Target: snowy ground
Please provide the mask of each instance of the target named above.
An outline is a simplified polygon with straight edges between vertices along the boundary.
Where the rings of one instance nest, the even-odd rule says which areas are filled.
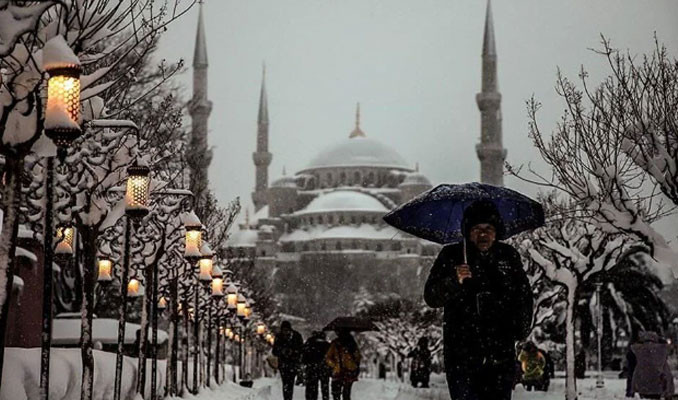
[[[29,349],[7,348],[5,353],[6,363],[3,372],[0,400],[24,400],[38,398],[39,348]],[[353,398],[360,400],[449,400],[443,375],[432,376],[431,389],[414,389],[404,383],[370,379],[363,379],[354,385]],[[53,348],[52,353],[50,383],[50,400],[75,400],[80,398],[81,365],[79,349],[65,349]],[[222,386],[211,389],[201,389],[201,393],[196,396],[187,394],[183,399],[207,400],[282,400],[282,390],[279,378],[264,378],[256,381],[254,389],[246,389],[229,381]],[[616,373],[606,373],[605,388],[599,392],[595,387],[595,378],[578,380],[579,400],[624,399],[625,381],[615,378]],[[95,351],[95,384],[94,399],[99,400],[112,398],[115,358],[115,354]],[[557,378],[552,381],[548,392],[527,392],[519,385],[514,392],[513,400],[564,400],[564,378]],[[125,357],[122,393],[125,399],[133,399],[137,364],[135,359]],[[295,386],[294,400],[304,400],[304,386]],[[164,381],[164,361],[159,363],[159,389]]]
[[[433,389],[413,389],[407,385],[398,382],[369,379],[363,379],[355,384],[352,398],[363,400],[449,400],[443,377],[435,381]],[[202,400],[232,399],[239,400],[282,400],[282,392],[280,380],[276,378],[268,378],[255,381],[255,390],[243,393],[243,397],[239,397],[232,391],[235,386],[204,394],[194,398]],[[624,399],[625,382],[623,380],[608,378],[606,382],[606,388],[597,393],[595,386],[595,379],[586,379],[579,382],[580,400],[619,399]],[[564,400],[564,379],[558,378],[553,381],[549,392],[526,392],[521,385],[517,387],[513,397],[514,400]],[[304,386],[295,386],[294,400],[304,400]],[[239,392],[244,390],[238,387]]]

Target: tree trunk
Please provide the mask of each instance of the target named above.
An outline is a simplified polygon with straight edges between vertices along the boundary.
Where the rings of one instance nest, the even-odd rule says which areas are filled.
[[[191,350],[190,337],[189,320],[190,318],[188,309],[189,307],[189,303],[187,300],[183,300],[182,306],[184,326],[184,335],[186,339],[185,343],[185,347],[183,352],[182,373],[182,384],[181,395],[183,396],[184,390],[190,391],[189,388],[188,378],[189,378],[188,370],[189,360],[189,353]]]
[[[138,375],[136,392],[141,394],[141,398],[145,398],[146,368],[146,354],[148,346],[149,312],[153,296],[153,278],[152,265],[147,265],[144,269],[144,279],[146,287],[142,301],[142,309],[140,325],[140,329],[138,353]]]
[[[220,384],[219,377],[220,369],[219,371],[220,365],[220,339],[221,335],[220,328],[220,318],[217,314],[216,321],[216,328],[215,330],[216,334],[215,353],[214,374],[215,384],[218,385]],[[218,314],[218,309],[217,312]]]
[[[81,316],[82,320],[81,329],[81,355],[83,368],[81,394],[81,400],[91,400],[93,394],[94,364],[92,340],[92,331],[94,300],[95,275],[97,244],[97,236],[95,228],[85,226],[81,226],[77,231],[82,239],[83,271],[83,279],[82,292],[83,300],[81,308]],[[77,261],[76,262],[76,269],[79,269]]]
[[[207,335],[207,347],[206,368],[205,379],[207,387],[211,387],[210,383],[211,377],[211,369],[212,337],[211,333],[212,329],[212,325],[210,300],[207,301],[208,304],[207,325],[205,334]]]
[[[1,378],[4,362],[5,337],[8,323],[8,314],[12,290],[15,264],[15,254],[19,223],[18,218],[18,211],[20,199],[21,183],[20,177],[23,169],[23,161],[15,159],[11,157],[7,157],[4,172],[5,185],[2,191],[2,203],[3,211],[2,232],[11,232],[7,240],[0,240],[0,376]],[[2,381],[0,378],[0,390]]]
[[[121,391],[123,360],[123,353],[124,349],[127,296],[127,285],[129,277],[130,249],[131,233],[129,217],[125,217],[125,228],[123,260],[123,265],[120,283],[120,302],[118,310],[118,331],[114,391],[114,400],[121,400]]]
[[[577,396],[575,372],[575,337],[574,332],[575,328],[574,323],[574,314],[576,294],[576,287],[572,286],[573,287],[568,287],[566,319],[566,366],[567,370],[566,379],[566,400],[577,400]]]

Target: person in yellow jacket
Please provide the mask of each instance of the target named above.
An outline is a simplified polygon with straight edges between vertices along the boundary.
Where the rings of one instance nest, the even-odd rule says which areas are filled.
[[[356,341],[348,330],[340,330],[336,332],[337,336],[331,343],[325,358],[325,361],[331,370],[332,374],[332,378],[331,389],[333,400],[350,400],[351,390],[353,383],[359,379],[361,355]]]
[[[527,342],[524,346],[523,349],[519,355],[519,359],[523,375],[522,378],[522,382],[526,389],[526,390],[531,391],[533,387],[539,387],[544,375],[544,369],[546,364],[546,360],[543,354],[538,349],[535,344],[531,342]]]

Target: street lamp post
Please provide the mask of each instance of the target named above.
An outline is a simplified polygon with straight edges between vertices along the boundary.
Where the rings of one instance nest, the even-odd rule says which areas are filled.
[[[45,115],[45,135],[57,145],[59,158],[65,160],[66,149],[72,141],[78,138],[82,134],[80,108],[80,79],[81,67],[74,54],[70,62],[48,62],[44,69],[49,73],[47,104]],[[47,400],[49,395],[49,368],[52,328],[53,278],[52,272],[54,253],[52,236],[53,224],[54,156],[49,156],[46,161],[45,224],[43,250],[44,254],[43,277],[43,304],[41,348],[40,399]],[[53,44],[48,42],[46,48]]]
[[[121,275],[120,302],[118,309],[119,316],[116,359],[115,381],[114,386],[114,400],[120,400],[121,392],[123,358],[125,325],[126,321],[126,288],[124,283],[128,281],[129,273],[131,232],[130,219],[137,223],[149,212],[148,208],[150,175],[150,168],[136,163],[128,168],[128,175],[125,198],[125,210],[126,214],[125,225],[123,264]]]

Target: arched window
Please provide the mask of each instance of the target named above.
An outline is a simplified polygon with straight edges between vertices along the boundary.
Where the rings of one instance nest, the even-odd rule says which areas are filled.
[[[326,243],[323,241],[320,246],[321,250],[324,251],[326,250]]]
[[[344,217],[345,216],[341,215],[339,217],[338,223],[340,224],[344,224]]]
[[[355,171],[357,172],[354,172],[354,178],[353,180],[354,184],[360,186],[361,184],[361,175],[359,171]]]
[[[376,251],[382,251],[383,249],[383,247],[381,243],[378,243],[376,246]]]
[[[368,186],[374,186],[375,182],[375,177],[374,172],[369,172],[368,176],[367,177],[367,182],[366,182]]]
[[[336,250],[339,251],[343,250],[343,249],[342,245],[340,241],[336,242]]]
[[[333,224],[334,222],[334,217],[333,215],[329,215],[328,218],[328,220],[329,224]]]
[[[393,244],[392,242],[391,249],[393,251],[400,251],[402,247],[400,242],[394,242]]]
[[[302,250],[306,252],[309,251],[309,247],[307,243],[304,243],[302,247]]]
[[[331,188],[333,179],[332,180],[332,175],[331,173],[327,173],[326,177],[326,181],[329,188],[330,186]]]
[[[357,222],[357,220],[355,216],[351,216],[351,224],[356,224]]]
[[[340,175],[340,184],[343,185],[346,183],[346,174],[345,172],[341,172]]]

